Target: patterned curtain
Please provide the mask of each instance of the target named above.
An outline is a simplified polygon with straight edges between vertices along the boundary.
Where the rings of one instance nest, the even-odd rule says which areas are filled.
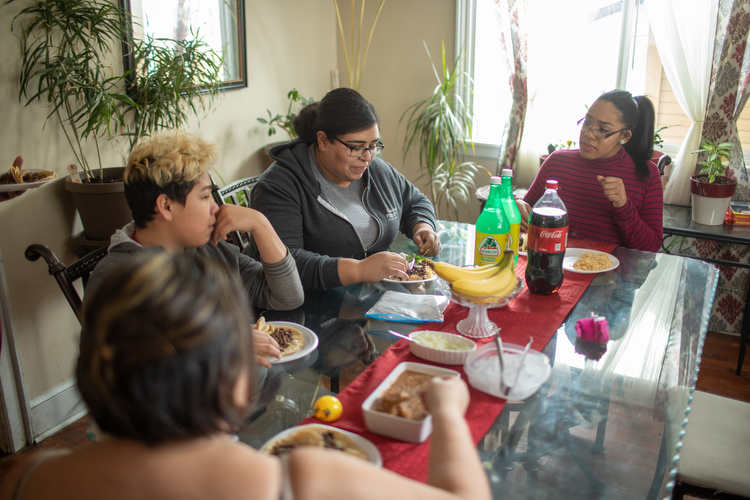
[[[500,151],[498,160],[497,175],[500,175],[502,168],[514,168],[523,132],[527,103],[527,31],[525,26],[528,0],[494,0],[498,10],[498,20],[500,27],[500,37],[501,47],[505,50],[506,58],[501,63],[506,65],[509,78],[509,85],[513,101],[500,144]]]
[[[739,139],[736,122],[748,99],[747,87],[750,76],[750,47],[747,42],[750,29],[750,2],[746,0],[720,0],[709,97],[703,132],[703,136],[715,142],[734,142],[734,152],[730,161],[728,175],[739,179],[734,200],[750,201],[750,184],[743,156],[743,149]],[[741,331],[750,270],[720,265],[720,275],[712,313],[709,323],[709,330],[736,333]],[[735,262],[750,262],[750,251],[747,246],[726,244],[701,240],[689,240],[682,244],[690,246],[685,253]]]

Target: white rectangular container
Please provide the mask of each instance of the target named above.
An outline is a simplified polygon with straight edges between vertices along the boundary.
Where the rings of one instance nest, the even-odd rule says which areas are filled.
[[[460,378],[460,373],[454,370],[413,362],[403,362],[396,366],[393,370],[362,404],[363,413],[366,425],[369,431],[403,441],[416,443],[425,441],[432,431],[432,422],[430,414],[422,421],[414,420],[377,411],[371,409],[374,402],[387,390],[392,386],[401,373],[408,370],[446,378],[451,377]]]

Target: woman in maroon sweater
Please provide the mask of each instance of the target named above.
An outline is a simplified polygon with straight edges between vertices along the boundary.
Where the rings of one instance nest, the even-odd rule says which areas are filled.
[[[556,179],[559,183],[558,194],[566,205],[570,222],[569,237],[611,242],[624,247],[656,252],[661,247],[663,231],[662,227],[663,193],[658,168],[650,161],[653,153],[654,107],[646,96],[633,96],[625,90],[614,90],[603,94],[595,101],[579,124],[581,129],[579,142],[581,150],[561,150],[553,152],[544,162],[523,201],[517,200],[522,216],[522,230],[526,227],[531,208],[543,194],[546,179]]]

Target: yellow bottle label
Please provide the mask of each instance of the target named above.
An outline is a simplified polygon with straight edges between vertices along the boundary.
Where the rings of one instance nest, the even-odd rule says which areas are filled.
[[[511,224],[510,229],[508,236],[508,248],[514,251],[516,259],[518,255],[518,250],[520,234],[520,221],[519,223]]]
[[[474,264],[478,266],[496,263],[501,259],[504,250],[508,241],[508,233],[496,235],[497,234],[488,234],[480,232],[476,232],[476,247]]]

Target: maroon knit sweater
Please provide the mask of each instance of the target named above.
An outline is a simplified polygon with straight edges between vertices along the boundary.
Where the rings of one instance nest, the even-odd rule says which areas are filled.
[[[622,147],[618,154],[610,158],[589,161],[583,158],[577,150],[561,150],[553,152],[544,162],[524,199],[528,203],[533,206],[544,193],[546,179],[556,179],[559,183],[558,193],[567,208],[570,223],[569,236],[573,238],[612,242],[624,247],[655,252],[661,248],[663,231],[663,191],[657,166],[650,162],[648,178],[643,181],[636,178],[634,161]],[[626,188],[627,202],[622,208],[615,208],[603,193],[602,185],[596,180],[597,175],[617,177],[622,179]]]

